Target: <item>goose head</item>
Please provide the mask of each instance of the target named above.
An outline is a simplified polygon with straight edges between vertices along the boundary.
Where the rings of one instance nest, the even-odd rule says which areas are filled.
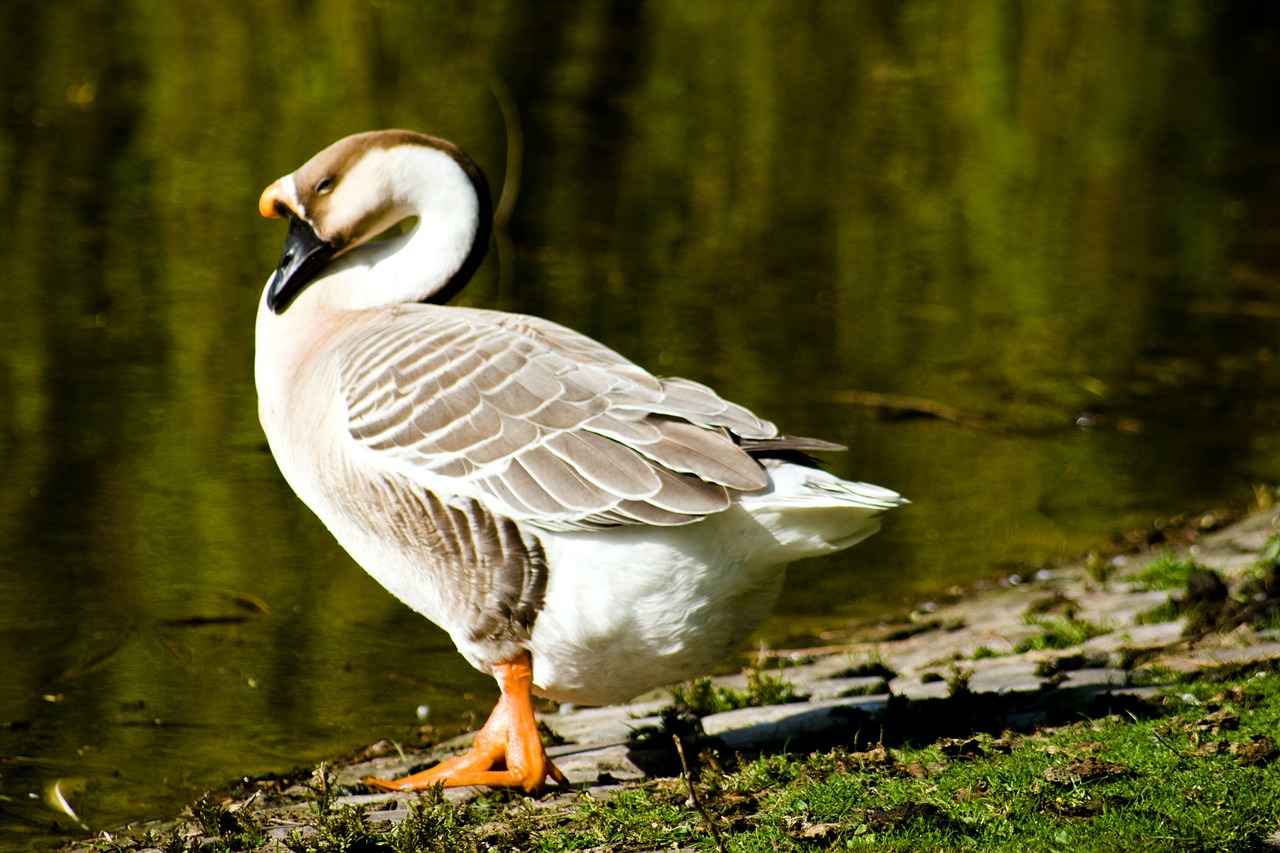
[[[279,264],[267,285],[263,303],[275,314],[283,314],[305,290],[331,279],[324,287],[328,304],[357,309],[405,302],[445,302],[463,287],[485,257],[493,212],[486,180],[474,162],[451,142],[408,130],[384,130],[352,135],[332,144],[295,171],[271,183],[260,196],[259,211],[264,217],[289,219],[289,231]],[[386,241],[370,242],[398,224],[416,216],[417,222],[402,236]],[[357,276],[330,275],[353,267],[364,273]]]

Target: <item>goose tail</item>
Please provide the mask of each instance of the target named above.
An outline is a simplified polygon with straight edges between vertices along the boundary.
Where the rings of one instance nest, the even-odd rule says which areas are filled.
[[[787,561],[839,551],[857,544],[879,530],[883,511],[910,503],[895,491],[871,484],[844,480],[818,468],[786,461],[768,460],[763,463],[771,481],[765,490],[739,496],[740,503],[775,539],[781,551],[775,555]]]

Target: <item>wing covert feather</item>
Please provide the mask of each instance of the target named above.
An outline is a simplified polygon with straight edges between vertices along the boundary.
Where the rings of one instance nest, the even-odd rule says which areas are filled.
[[[407,476],[449,477],[457,493],[488,501],[512,517],[551,529],[589,529],[620,524],[682,524],[729,507],[731,490],[750,491],[765,487],[766,473],[729,434],[765,443],[777,435],[774,426],[698,383],[682,379],[659,379],[591,338],[537,318],[470,309],[423,305],[398,307],[369,321],[347,342],[341,366],[341,389],[347,405],[350,437],[360,447]]]

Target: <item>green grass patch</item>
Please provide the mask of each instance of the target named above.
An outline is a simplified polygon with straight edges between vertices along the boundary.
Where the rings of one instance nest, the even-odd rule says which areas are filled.
[[[771,675],[759,670],[750,670],[747,674],[747,688],[741,691],[717,686],[711,678],[703,678],[672,688],[672,698],[678,709],[698,717],[749,707],[760,707],[804,701],[809,697],[796,691],[794,685],[783,677]]]
[[[1097,636],[1109,633],[1109,630],[1089,621],[1075,618],[1027,618],[1027,624],[1042,627],[1042,633],[1019,641],[1014,645],[1014,653],[1019,654],[1033,650],[1051,650],[1071,648]]]
[[[1164,603],[1148,610],[1135,614],[1134,621],[1137,625],[1155,624],[1176,621],[1181,617],[1181,607],[1176,599],[1170,596]]]
[[[1264,546],[1259,554],[1257,565],[1264,568],[1273,566],[1280,562],[1280,534],[1273,534],[1265,541]]]
[[[837,679],[867,677],[879,677],[888,681],[897,677],[897,673],[886,665],[876,654],[864,661],[850,666],[835,673],[831,677]]]
[[[880,679],[880,680],[868,683],[864,685],[852,687],[843,691],[837,695],[841,698],[851,698],[865,696],[872,696],[881,695],[889,693],[889,686],[887,681]]]
[[[414,801],[408,819],[391,828],[372,810],[331,806],[327,781],[313,786],[312,822],[277,844],[208,797],[197,808],[198,829],[209,834],[203,839],[177,833],[154,844],[170,853],[235,850],[346,851],[609,850],[630,851],[674,848],[705,851],[811,851],[833,849],[1023,851],[1227,851],[1268,849],[1266,839],[1280,829],[1280,673],[1256,664],[1217,684],[1205,677],[1179,685],[1163,698],[1122,713],[1063,711],[1058,724],[1025,731],[1000,731],[983,697],[971,695],[937,706],[933,722],[947,725],[948,736],[930,735],[931,726],[918,718],[928,702],[897,705],[884,717],[887,744],[766,754],[748,759],[692,753],[695,801],[685,778],[656,779],[598,800],[585,794],[547,806],[509,793],[488,794],[469,804],[450,804],[436,791]],[[117,838],[97,844],[102,851],[141,851],[145,842]],[[990,697],[991,708],[1008,706],[1009,697]]]
[[[961,742],[945,738],[926,745],[852,753],[840,750],[804,755],[766,755],[723,775],[702,773],[700,798],[729,850],[819,850],[823,849],[1020,851],[1027,850],[1114,851],[1140,847],[1145,851],[1221,851],[1259,848],[1266,837],[1280,828],[1280,769],[1273,736],[1280,728],[1280,677],[1274,673],[1221,685],[1195,684],[1180,688],[1180,698],[1167,698],[1160,716],[1143,720],[1120,714],[1019,735],[978,734]],[[677,844],[697,850],[714,849],[700,817],[672,802],[684,796],[684,787],[655,782],[621,808],[595,810],[594,836],[576,843],[572,827],[557,829],[536,849],[636,849]],[[669,827],[672,833],[653,833],[657,825]]]
[[[262,846],[267,840],[265,833],[249,811],[243,809],[232,810],[207,793],[191,806],[194,819],[206,836],[214,838],[228,850],[252,850]],[[165,849],[171,849],[176,846],[181,850],[181,840],[174,836],[167,840]]]
[[[1085,562],[1085,569],[1091,578],[1104,586],[1116,572],[1118,568],[1114,559],[1105,557],[1095,552],[1090,552]]]
[[[1193,574],[1205,568],[1188,555],[1166,554],[1155,559],[1143,569],[1132,576],[1131,580],[1145,590],[1164,590],[1185,589]]]

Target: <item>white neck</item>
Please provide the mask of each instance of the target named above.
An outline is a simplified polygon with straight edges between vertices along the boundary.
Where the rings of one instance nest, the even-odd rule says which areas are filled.
[[[361,245],[336,259],[325,273],[308,287],[285,313],[299,311],[350,311],[423,301],[444,287],[464,262],[470,252],[478,231],[480,208],[474,184],[457,162],[445,152],[425,146],[407,145],[369,152],[350,170],[334,200],[355,211],[384,210],[375,232],[413,216],[418,220],[406,234],[388,240]]]

